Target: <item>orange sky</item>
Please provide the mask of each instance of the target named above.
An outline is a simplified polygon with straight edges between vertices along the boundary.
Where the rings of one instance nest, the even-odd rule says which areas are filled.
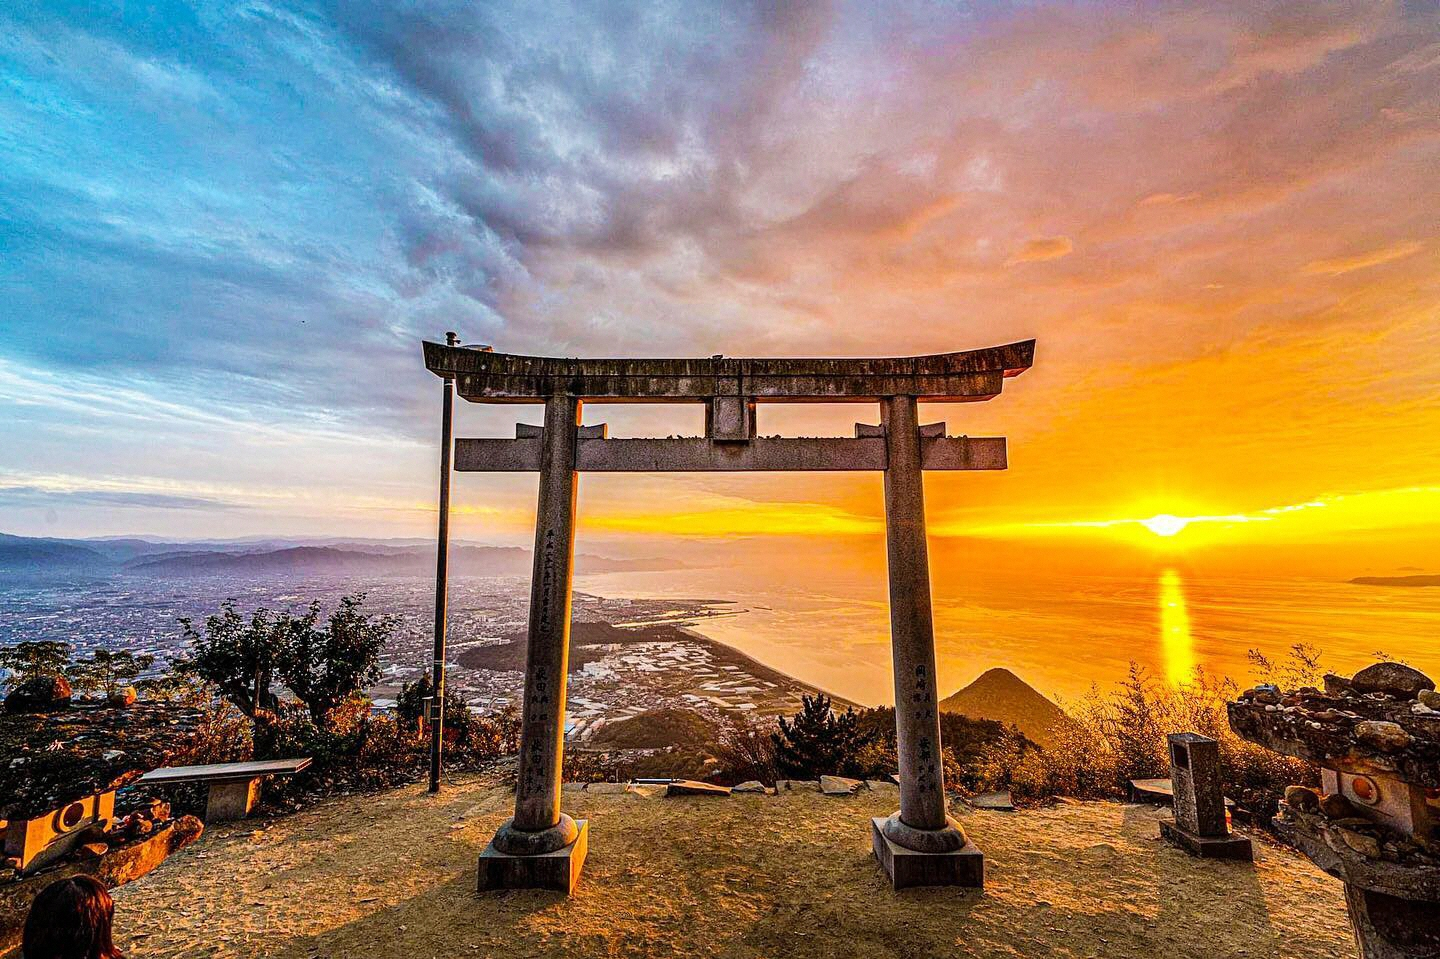
[[[817,5],[778,11],[741,7],[684,22],[486,7],[435,20],[404,11],[315,23],[285,39],[307,56],[275,59],[281,23],[196,23],[184,58],[136,24],[26,24],[15,29],[14,88],[33,92],[11,115],[34,147],[12,167],[30,236],[61,238],[12,257],[15,322],[0,340],[1,528],[29,533],[432,535],[438,383],[421,369],[418,341],[451,329],[507,352],[576,355],[906,355],[1038,339],[1035,366],[992,403],[927,410],[953,432],[1010,437],[1007,473],[934,475],[927,483],[933,534],[1015,556],[1189,554],[1257,572],[1434,570],[1440,512],[1440,15],[1433,3],[1268,4],[1036,4],[947,11]],[[582,484],[583,536],[637,551],[676,537],[873,537],[882,527],[878,476],[587,476]],[[527,542],[534,478],[465,476],[457,483],[459,537]],[[620,436],[699,432],[700,409],[593,409]],[[847,434],[862,409],[761,409],[762,432]],[[122,93],[54,51],[85,39],[94,60],[150,79]],[[461,409],[460,435],[508,435],[516,409]],[[1207,518],[1165,538],[1131,522],[1160,514]],[[74,117],[123,116],[127,132],[110,143]],[[47,281],[58,250],[71,250],[85,265]],[[312,112],[292,116],[280,91],[297,90]],[[64,213],[78,183],[91,192],[81,212]],[[52,333],[75,328],[85,351]]]

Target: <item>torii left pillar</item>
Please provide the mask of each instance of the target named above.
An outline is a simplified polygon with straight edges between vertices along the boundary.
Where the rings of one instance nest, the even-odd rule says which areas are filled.
[[[873,852],[897,889],[936,885],[983,886],[983,853],[968,839],[959,823],[947,814],[936,682],[936,661],[923,488],[921,433],[915,396],[892,396],[882,400],[882,425],[887,451],[884,483],[898,763],[900,774],[900,809],[891,816],[871,819]]]
[[[571,610],[571,591],[576,499],[576,450],[581,402],[575,397],[558,393],[546,399],[528,625],[526,671],[515,814],[502,825],[479,859],[479,889],[542,888],[570,893],[579,877],[587,851],[588,821],[576,821],[559,810]]]

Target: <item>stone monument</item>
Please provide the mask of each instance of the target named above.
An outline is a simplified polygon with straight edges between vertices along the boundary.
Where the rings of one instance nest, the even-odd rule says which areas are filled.
[[[1250,839],[1230,832],[1220,775],[1218,741],[1193,732],[1171,734],[1167,737],[1171,767],[1174,819],[1160,822],[1161,835],[1168,841],[1201,858],[1217,858],[1253,861],[1253,852]]]
[[[1322,790],[1291,785],[1274,821],[1275,828],[1324,871],[1344,882],[1349,916],[1361,959],[1433,959],[1440,956],[1440,699],[1430,678],[1403,664],[1384,662],[1363,669],[1351,679],[1326,675],[1324,690],[1306,686],[1288,693],[1268,684],[1246,691],[1228,707],[1230,726],[1243,738],[1280,753],[1307,760],[1322,767]]]
[[[918,402],[979,402],[999,395],[1005,379],[1023,373],[1033,362],[1034,340],[974,351],[899,358],[847,359],[572,359],[511,355],[451,343],[424,342],[425,365],[471,403],[544,404],[544,427],[519,425],[514,439],[455,439],[454,468],[459,471],[540,472],[515,816],[502,826],[480,858],[480,888],[542,887],[569,892],[578,877],[587,846],[587,825],[561,813],[560,803],[577,472],[804,471],[883,470],[901,796],[898,813],[872,822],[874,852],[897,887],[924,884],[981,885],[984,858],[947,814],[942,767],[922,478],[924,470],[996,470],[1006,468],[1005,439],[946,435],[945,424],[920,424]],[[604,426],[580,426],[585,401],[705,404],[705,437],[662,439],[609,439]],[[786,438],[757,435],[757,403],[800,403],[877,402],[881,424],[857,424],[855,438]],[[436,595],[445,589],[441,567]]]

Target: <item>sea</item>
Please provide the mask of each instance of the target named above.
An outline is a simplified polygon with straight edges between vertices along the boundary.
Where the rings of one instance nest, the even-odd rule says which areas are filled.
[[[1095,690],[1107,694],[1135,663],[1155,682],[1182,683],[1193,679],[1197,669],[1247,685],[1259,678],[1249,651],[1281,661],[1297,643],[1319,651],[1321,668],[1347,675],[1381,657],[1405,661],[1440,681],[1440,589],[1369,586],[1315,579],[1246,579],[1209,577],[1162,565],[1144,576],[985,571],[958,582],[936,582],[933,590],[939,687],[943,694],[960,688],[991,667],[1005,667],[1062,705]],[[862,704],[893,704],[885,574],[841,569],[819,575],[812,569],[777,564],[601,574],[576,578],[577,589],[618,598],[702,598],[734,601],[736,615],[701,619],[693,628],[795,677]]]
[[[1407,662],[1440,681],[1440,587],[1369,586],[1321,579],[1223,577],[1162,563],[1144,573],[1052,572],[998,568],[969,568],[959,579],[937,574],[933,587],[939,689],[948,695],[991,667],[1004,667],[1063,705],[1096,690],[1110,692],[1134,662],[1155,682],[1186,683],[1198,669],[1248,685],[1260,678],[1248,656],[1253,649],[1278,662],[1297,644],[1318,650],[1322,668],[1347,675],[1383,656]],[[777,558],[772,562],[741,562],[576,576],[575,590],[610,600],[665,600],[723,601],[692,621],[695,630],[808,684],[864,705],[893,703],[886,577],[882,568]],[[102,646],[155,653],[163,663],[182,650],[177,616],[202,617],[233,596],[246,611],[259,605],[281,608],[320,598],[328,607],[343,591],[368,590],[370,606],[399,616],[401,627],[386,661],[424,663],[429,653],[434,582],[418,577],[374,581],[240,582],[193,577],[167,581],[120,576],[33,583],[0,577],[0,646],[30,639],[62,639],[83,651]],[[526,577],[455,579],[450,593],[451,639],[456,644],[523,628],[528,584]],[[609,608],[587,599],[576,608]]]

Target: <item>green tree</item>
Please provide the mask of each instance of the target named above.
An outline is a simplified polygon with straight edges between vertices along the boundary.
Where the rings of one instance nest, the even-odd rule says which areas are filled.
[[[422,730],[428,736],[429,723],[425,713],[426,701],[433,696],[430,676],[422,675],[414,681],[404,683],[396,699],[395,715],[408,729],[419,729],[423,717],[426,721]],[[445,720],[447,727],[463,721],[469,716],[468,704],[447,686],[445,692]]]
[[[129,685],[143,672],[153,665],[155,657],[147,654],[136,655],[127,650],[115,652],[101,649],[95,651],[89,659],[75,661],[67,669],[67,674],[78,688],[87,691],[101,690],[108,696],[115,695],[122,686]]]
[[[29,679],[37,677],[65,677],[69,663],[71,647],[67,644],[59,641],[26,641],[0,650],[0,668],[10,672],[7,681],[12,689]]]
[[[363,610],[364,592],[343,597],[322,628],[317,628],[321,604],[313,602],[304,615],[297,618],[283,615],[282,644],[276,663],[277,672],[282,681],[307,708],[314,723],[320,727],[332,711],[379,678],[378,656],[396,627],[395,618],[388,616],[375,617]]]
[[[274,714],[280,702],[271,688],[275,673],[277,652],[283,647],[283,633],[288,627],[288,616],[275,614],[263,607],[256,610],[248,621],[239,613],[234,600],[226,600],[221,607],[221,611],[206,618],[203,630],[197,630],[191,618],[180,618],[185,637],[191,644],[191,657],[182,664],[183,668],[215,686],[222,695],[254,721],[262,713]]]
[[[777,771],[786,776],[812,778],[819,775],[832,774],[863,777],[873,772],[865,766],[865,755],[875,738],[861,728],[856,715],[851,709],[837,715],[832,709],[831,699],[823,694],[802,697],[802,710],[790,721],[781,716],[778,720],[779,731],[772,733]]]
[[[323,727],[329,715],[379,678],[378,655],[396,626],[393,617],[374,617],[363,610],[364,593],[344,596],[335,610],[321,627],[321,606],[313,601],[301,616],[259,608],[246,621],[231,600],[222,604],[221,612],[207,618],[202,632],[188,619],[181,620],[193,654],[184,667],[209,682],[251,719],[273,717],[280,709],[280,699],[271,686],[278,680],[304,704],[315,727]]]

